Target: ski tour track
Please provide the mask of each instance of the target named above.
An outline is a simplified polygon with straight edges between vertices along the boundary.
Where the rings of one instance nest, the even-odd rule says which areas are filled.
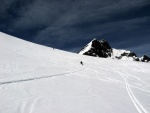
[[[124,81],[125,87],[130,98],[133,104],[138,112],[139,113],[148,113],[146,110],[138,100],[133,93],[130,87],[130,86],[133,87],[135,87],[129,84],[127,79],[128,77],[127,75],[122,73],[116,69],[112,68],[110,69],[112,69],[118,73],[123,79]],[[59,74],[51,75],[44,76],[31,78],[16,80],[8,81],[4,82],[0,82],[0,85],[6,85],[8,84],[19,83],[28,81],[32,81],[42,79],[54,77],[65,75],[79,72],[83,71],[88,67],[86,66],[82,69],[80,69],[75,71],[63,73]],[[150,91],[145,90],[148,92]],[[137,88],[136,86],[135,88]],[[139,87],[138,89],[140,89]]]
[[[8,84],[19,83],[23,82],[36,80],[48,78],[60,76],[69,74],[76,73],[82,71],[86,69],[86,67],[85,67],[82,69],[70,72],[62,73],[61,74],[49,75],[37,77],[24,79],[16,80],[8,81],[4,82],[0,82],[0,85],[4,85]]]
[[[116,69],[114,70],[123,78],[127,92],[132,102],[136,109],[137,109],[138,113],[148,113],[146,110],[138,100],[135,96],[130,87],[130,83],[129,85],[127,78],[129,77],[127,75],[129,74],[124,74],[119,71]]]

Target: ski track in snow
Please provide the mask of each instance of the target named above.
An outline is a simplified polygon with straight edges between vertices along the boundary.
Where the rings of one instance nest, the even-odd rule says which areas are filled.
[[[119,73],[119,76],[120,74],[123,79],[125,83],[126,89],[130,98],[138,112],[141,113],[148,113],[142,105],[134,95],[127,80],[127,78],[128,76],[115,69],[115,71]]]
[[[22,113],[33,113],[35,104],[36,104],[39,99],[40,98],[37,98],[32,101],[27,102],[25,106],[25,108],[24,106],[22,111],[25,111]]]
[[[150,88],[149,64],[120,61],[110,59],[96,58],[79,55],[74,54],[63,51],[56,49],[38,45],[39,44],[33,44],[2,33],[0,33],[0,52],[1,50],[0,59],[0,70],[1,74],[0,83],[0,113],[35,113],[47,112],[49,111],[53,113],[63,112],[64,113],[101,113],[105,112],[110,113],[146,113],[150,112],[149,110]],[[46,86],[40,84],[44,80]],[[84,66],[81,66],[80,61],[84,62]],[[59,84],[55,85],[55,80]],[[52,68],[52,72],[48,70]],[[62,78],[67,76],[67,79]],[[58,77],[55,79],[52,77]],[[51,85],[51,88],[48,86]],[[113,94],[116,93],[117,95]]]
[[[134,78],[135,78],[146,86],[149,87],[150,87],[150,84],[147,83],[140,79],[140,78],[136,76],[131,76]]]
[[[142,88],[137,87],[133,85],[130,85],[127,80],[127,77],[131,77],[126,75],[130,75],[127,73],[123,74],[122,72],[118,71],[119,69],[118,70],[113,68],[107,67],[110,69],[114,70],[116,72],[123,78],[124,82],[125,83],[121,83],[123,82],[119,80],[117,81],[118,80],[114,80],[108,77],[107,79],[98,79],[100,80],[109,82],[113,82],[117,83],[124,84],[126,88],[128,94],[133,104],[139,113],[148,113],[146,110],[138,100],[135,96],[130,87],[133,87],[142,91],[144,91],[150,93],[150,91]],[[144,81],[143,81],[139,78],[137,76],[137,78],[134,76],[130,76],[136,78],[138,80],[143,83],[145,83]],[[147,85],[150,85],[148,84],[146,83]],[[95,73],[97,73],[96,71]]]
[[[18,109],[19,112],[22,113],[33,113],[34,109],[34,107],[37,102],[40,98],[38,97],[39,98],[35,98],[33,101],[31,100],[27,102],[20,103],[20,105]]]
[[[82,69],[70,72],[63,73],[59,74],[53,75],[44,76],[31,78],[25,79],[15,80],[3,82],[0,82],[0,85],[10,84],[14,83],[18,83],[23,82],[37,80],[47,78],[59,76],[68,74],[75,73],[82,71],[86,69],[86,67],[85,67]]]
[[[102,78],[98,78],[98,80],[104,81],[107,82],[111,82],[115,83],[122,84],[126,85],[123,78],[123,81],[115,79],[108,77],[105,78],[107,79]],[[140,90],[144,92],[150,93],[150,91],[145,89],[134,86],[135,85],[128,84],[129,87],[132,87]],[[87,69],[92,71],[97,74],[100,74],[98,72],[89,68],[87,68]],[[111,67],[107,67],[109,71],[110,68]],[[121,73],[122,72],[118,72],[120,76]],[[117,72],[115,69],[111,68],[111,69],[116,71]],[[147,84],[145,82],[141,81],[141,82]],[[133,75],[130,77],[135,77]],[[141,78],[138,78],[139,82],[140,80],[139,79]],[[122,77],[122,76],[121,75],[121,77]]]

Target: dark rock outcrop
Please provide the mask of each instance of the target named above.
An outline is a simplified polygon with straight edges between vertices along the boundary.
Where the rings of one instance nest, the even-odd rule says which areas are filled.
[[[111,56],[112,50],[112,49],[106,40],[103,40],[99,41],[95,39],[91,41],[91,45],[89,46],[91,46],[89,50],[84,52],[83,55],[95,56],[102,57],[106,58]],[[84,50],[83,48],[81,51]]]
[[[142,57],[141,58],[137,57],[137,55],[133,52],[128,51],[124,50],[122,50],[112,49],[108,42],[105,40],[104,39],[99,41],[95,39],[93,40],[82,49],[80,50],[79,54],[91,56],[97,57],[101,57],[106,58],[110,57],[114,59],[114,58],[117,59],[131,60],[135,61],[150,62],[150,58],[149,57],[145,55]]]
[[[136,54],[132,52],[133,53],[122,53],[121,56],[133,57],[137,57],[137,55]]]
[[[145,55],[142,57],[141,56],[141,61],[144,62],[150,62],[150,57],[149,57]]]

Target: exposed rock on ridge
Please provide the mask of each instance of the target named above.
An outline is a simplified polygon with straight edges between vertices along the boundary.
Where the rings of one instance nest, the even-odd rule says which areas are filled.
[[[78,53],[80,54],[87,55],[91,56],[104,57],[104,58],[111,57],[112,49],[108,43],[106,42],[108,41],[102,40],[99,41],[95,39],[93,40]]]
[[[99,41],[95,39],[94,39],[82,49],[81,50],[79,53],[79,54],[91,56],[97,57],[110,58],[117,59],[126,60],[137,61],[146,62],[150,62],[150,58],[149,57],[145,55],[142,57],[141,58],[137,57],[137,55],[133,52],[128,51],[126,50],[122,50],[111,48],[111,47],[107,41],[105,40],[104,39]]]

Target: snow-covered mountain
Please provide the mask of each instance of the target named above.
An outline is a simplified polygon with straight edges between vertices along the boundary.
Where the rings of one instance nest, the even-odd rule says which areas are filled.
[[[0,113],[150,113],[150,64],[148,63],[124,61],[93,57],[71,53],[47,47],[32,43],[7,35],[3,33],[0,33]],[[109,52],[112,50],[107,50],[107,54],[109,57]],[[83,65],[79,64],[82,60]]]
[[[105,40],[101,40],[99,41],[95,39],[94,39],[82,49],[81,50],[79,53],[79,54],[92,56],[99,57],[109,58],[116,59],[127,60],[134,61],[149,62],[150,62],[150,58],[149,57],[145,55],[140,58],[139,57],[138,58],[136,54],[130,51],[125,50],[121,50],[113,48],[110,47],[109,43]]]

